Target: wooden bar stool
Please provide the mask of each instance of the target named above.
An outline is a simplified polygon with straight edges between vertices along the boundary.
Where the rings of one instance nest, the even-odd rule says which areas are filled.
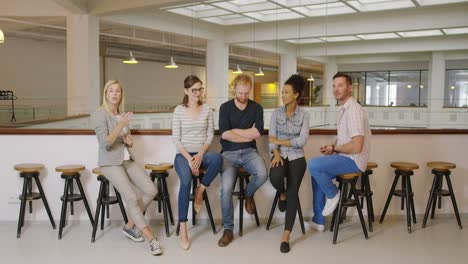
[[[250,174],[242,168],[239,168],[236,179],[234,185],[235,186],[237,182],[237,179],[239,179],[239,190],[235,192],[233,192],[232,196],[237,196],[239,200],[239,236],[243,236],[243,213],[244,209],[245,191],[245,185],[249,184],[250,180],[249,181]],[[260,223],[258,215],[257,210],[255,210],[254,215],[257,226],[260,226]]]
[[[447,162],[428,162],[427,166],[432,169],[432,173],[434,174],[434,178],[427,205],[423,221],[422,227],[425,228],[427,221],[429,213],[431,211],[431,220],[434,218],[437,200],[438,197],[438,208],[441,209],[441,198],[444,196],[450,196],[459,228],[463,229],[454,193],[450,177],[451,169],[456,168],[456,164]],[[445,177],[447,184],[448,190],[442,189],[443,185],[443,178]],[[431,205],[432,207],[432,212],[431,209]]]
[[[360,189],[357,189],[357,193],[359,197],[361,197],[360,203],[361,205],[361,209],[363,209],[364,203],[364,198],[366,199],[367,211],[369,231],[373,233],[373,226],[372,224],[375,220],[372,197],[373,193],[371,189],[369,175],[373,175],[373,169],[378,167],[377,163],[371,162],[367,163],[366,171],[362,173],[360,178],[361,180]],[[346,218],[346,207],[344,210],[344,214],[342,218],[344,221]],[[348,193],[348,199],[351,198],[351,193]]]
[[[406,200],[406,205],[407,225],[408,233],[411,233],[411,219],[416,224],[416,217],[414,205],[414,195],[411,184],[410,176],[414,175],[414,170],[419,169],[419,165],[414,163],[406,162],[392,162],[390,167],[395,168],[395,177],[390,191],[384,208],[380,218],[380,225],[383,221],[393,195],[396,196],[401,197],[401,210],[405,210],[405,202]],[[402,179],[402,190],[395,190],[397,184],[401,175]]]
[[[118,203],[125,223],[129,222],[128,220],[120,194],[114,186],[115,196],[110,196],[109,194],[110,184],[108,180],[102,173],[99,167],[92,170],[93,174],[97,175],[97,180],[101,182],[98,196],[96,209],[93,227],[91,242],[94,243],[98,224],[100,215],[100,211],[102,212],[101,221],[101,230],[105,229],[104,228],[104,221],[106,214],[107,210],[107,218],[109,218],[109,205]]]
[[[356,183],[358,178],[362,174],[359,172],[355,173],[349,173],[345,174],[337,175],[337,181],[339,181],[340,196],[339,200],[338,205],[333,214],[330,229],[331,232],[334,231],[333,240],[333,244],[336,244],[338,234],[339,226],[342,221],[344,214],[344,209],[350,207],[356,207],[358,213],[364,236],[367,240],[368,235],[364,218],[361,210],[362,206],[359,201],[359,197],[356,190]],[[350,194],[348,197],[348,187]]]
[[[61,239],[62,237],[62,232],[66,222],[66,218],[67,204],[70,203],[70,209],[71,215],[74,215],[74,206],[73,202],[82,200],[86,209],[89,218],[92,225],[94,226],[94,221],[84,190],[81,183],[80,176],[80,171],[85,170],[85,166],[81,165],[65,165],[63,166],[56,167],[56,172],[61,172],[61,178],[65,179],[65,183],[63,195],[60,198],[62,202],[61,213],[58,238]],[[80,194],[75,194],[73,188],[73,180],[75,180],[79,189]]]
[[[361,197],[361,208],[363,208],[364,200],[365,197],[367,209],[368,221],[369,231],[373,233],[373,228],[372,224],[375,220],[374,212],[373,207],[373,203],[372,199],[373,193],[371,189],[369,176],[373,174],[373,170],[371,169],[374,169],[378,167],[377,163],[372,162],[368,162],[367,164],[366,171],[362,173],[361,178],[361,187],[357,191],[358,196]]]
[[[170,236],[169,231],[169,226],[168,217],[172,225],[174,225],[174,220],[168,191],[166,179],[169,175],[167,171],[173,168],[173,164],[167,163],[157,163],[155,164],[145,164],[145,169],[151,170],[150,175],[153,182],[156,180],[157,187],[158,193],[154,199],[156,201],[158,201],[158,212],[161,213],[161,204],[162,202],[163,213],[166,235],[168,237]]]
[[[200,172],[198,177],[192,174],[192,192],[190,196],[190,200],[192,203],[192,225],[196,225],[196,212],[194,208],[194,204],[195,196],[196,189],[199,182],[201,185],[201,182],[205,173],[206,173],[206,169],[201,168],[199,172]],[[216,234],[216,228],[213,217],[209,200],[207,194],[206,189],[203,194],[203,199],[205,203],[211,226],[213,233]],[[176,234],[178,237],[180,228],[180,223],[177,224]]]
[[[280,192],[276,191],[275,197],[270,212],[266,228],[266,230],[269,230],[270,228],[273,217],[275,211],[279,200]],[[302,232],[304,234],[306,233],[305,230],[304,222],[303,217],[300,201],[300,199],[298,199],[298,207],[297,211]]]
[[[39,176],[40,172],[45,166],[41,164],[29,163],[24,163],[22,164],[18,164],[14,166],[14,169],[20,173],[20,177],[24,179],[23,182],[22,194],[18,197],[21,201],[19,217],[17,231],[17,238],[20,238],[21,234],[21,230],[24,225],[24,219],[26,207],[26,201],[29,201],[29,213],[32,214],[32,200],[42,199],[45,208],[49,218],[51,224],[54,230],[56,226],[52,215],[40,181]],[[38,192],[32,192],[32,179],[34,179],[38,188]]]

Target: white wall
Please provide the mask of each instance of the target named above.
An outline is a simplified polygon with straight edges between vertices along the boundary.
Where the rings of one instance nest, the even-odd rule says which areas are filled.
[[[126,105],[163,104],[175,105],[181,103],[184,93],[184,80],[188,75],[193,74],[197,75],[203,82],[206,88],[206,71],[205,67],[179,65],[179,69],[168,69],[164,68],[164,63],[145,61],[140,60],[138,64],[133,65],[123,64],[121,59],[115,58],[105,58],[105,80],[117,79],[123,82],[125,93]]]
[[[18,105],[32,105],[49,106],[56,105],[65,106],[67,93],[67,71],[66,42],[40,41],[14,37],[9,37],[7,41],[0,46],[0,90],[12,90],[19,99],[15,103]],[[7,101],[0,101],[0,104],[10,103]]]
[[[67,164],[83,164],[88,169],[82,173],[82,180],[91,208],[94,212],[99,187],[96,178],[90,172],[97,162],[97,142],[95,136],[37,136],[9,135],[0,137],[0,145],[5,149],[16,150],[10,152],[4,157],[0,167],[0,175],[3,175],[0,187],[0,221],[17,221],[19,209],[17,197],[22,187],[22,181],[13,169],[14,164],[26,162],[36,162],[45,164],[46,168],[40,177],[55,220],[59,218],[61,204],[59,198],[63,191],[64,182],[54,170],[56,166]],[[372,151],[370,160],[377,162],[379,166],[371,177],[371,183],[374,194],[374,208],[376,215],[380,215],[393,180],[393,170],[389,167],[390,161],[406,161],[418,163],[421,167],[412,178],[415,200],[416,214],[423,214],[433,178],[430,174],[430,170],[425,166],[426,162],[436,160],[449,161],[457,164],[457,168],[452,173],[452,180],[460,212],[468,214],[468,166],[464,148],[460,147],[460,142],[468,142],[468,135],[378,135],[372,137]],[[137,160],[141,163],[162,162],[173,162],[175,151],[169,136],[137,136],[135,144]],[[260,218],[267,218],[275,192],[268,180],[259,190],[255,196]],[[310,218],[312,199],[310,175],[306,172],[300,191],[300,198],[305,218]],[[208,193],[214,215],[219,226],[221,216],[219,199],[220,177],[218,177],[208,189]],[[320,155],[318,150],[321,145],[331,142],[334,137],[312,135],[306,146],[306,155],[307,159]],[[168,182],[172,205],[177,220],[177,209],[178,178],[174,170],[170,170],[170,176]],[[47,221],[47,216],[41,202],[35,201],[33,215],[26,213],[26,221]],[[75,206],[75,215],[68,219],[88,221],[83,205],[78,202]],[[265,160],[269,160],[265,135],[258,143],[259,149]],[[388,211],[388,215],[403,214],[395,197]],[[444,198],[442,210],[436,213],[454,213],[449,198]],[[148,217],[162,219],[162,215],[155,213],[156,203],[151,206]],[[118,209],[115,205],[111,210],[112,219],[121,219]],[[212,149],[219,151],[219,139],[217,136],[213,142]],[[203,208],[200,218],[207,218],[206,212]],[[283,214],[276,212],[275,217],[283,219]],[[349,214],[355,214],[355,210],[351,209]],[[251,217],[245,213],[245,218]]]

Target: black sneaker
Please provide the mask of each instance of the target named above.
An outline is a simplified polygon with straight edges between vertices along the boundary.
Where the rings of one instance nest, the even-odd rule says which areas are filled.
[[[282,200],[280,199],[278,203],[278,208],[280,212],[284,212],[286,209],[287,204],[287,200]]]
[[[135,242],[142,242],[146,240],[142,237],[142,236],[139,231],[137,231],[135,226],[134,226],[131,228],[127,228],[127,227],[125,224],[122,230],[122,231],[126,237],[130,239]]]
[[[281,252],[284,253],[288,253],[290,251],[290,247],[289,242],[281,242],[280,249]]]

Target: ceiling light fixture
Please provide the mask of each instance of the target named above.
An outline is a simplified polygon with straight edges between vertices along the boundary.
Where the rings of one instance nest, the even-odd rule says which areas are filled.
[[[130,46],[129,57],[124,59],[122,62],[125,64],[137,64],[138,62],[133,53],[132,48],[132,41],[134,37],[135,39],[135,29],[133,29],[133,33],[131,38],[130,39]]]
[[[0,43],[4,43],[5,41],[5,39],[3,31],[0,29]]]
[[[259,67],[259,71],[255,73],[255,76],[264,76],[264,72],[263,72],[261,67]]]
[[[236,69],[236,70],[232,72],[235,74],[242,74],[243,72],[240,67],[239,64],[237,64]]]
[[[133,52],[131,49],[129,52],[129,57],[123,60],[122,62],[125,64],[137,64],[138,62],[134,55],[133,56]]]
[[[167,63],[164,67],[167,69],[177,69],[178,67],[179,66],[175,63],[172,53],[172,37],[171,35],[170,48],[170,53],[171,55],[170,60],[168,65]]]

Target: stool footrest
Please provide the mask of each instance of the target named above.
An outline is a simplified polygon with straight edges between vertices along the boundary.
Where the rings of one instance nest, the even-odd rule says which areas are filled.
[[[434,190],[434,195],[439,196],[449,196],[451,195],[449,190],[436,190],[435,192]]]
[[[83,199],[82,195],[78,194],[68,194],[67,197],[67,201],[69,202],[74,201],[78,201]],[[60,198],[61,201],[64,201],[63,194]]]
[[[29,201],[34,200],[41,199],[41,194],[36,192],[34,192],[26,194],[26,198],[25,200]],[[20,196],[19,194],[19,199],[22,200],[21,194]]]
[[[103,205],[109,205],[118,203],[118,199],[114,196],[110,196],[108,197],[102,198],[101,202],[102,202]]]
[[[393,193],[394,196],[402,197],[406,197],[406,192],[405,192],[401,190],[395,190]],[[410,196],[414,196],[414,193],[412,192],[409,193]]]
[[[356,194],[359,196],[364,196],[365,198],[366,194],[363,190],[358,189],[357,191],[356,189]],[[371,196],[373,196],[373,191],[369,191],[368,194],[369,198]]]

